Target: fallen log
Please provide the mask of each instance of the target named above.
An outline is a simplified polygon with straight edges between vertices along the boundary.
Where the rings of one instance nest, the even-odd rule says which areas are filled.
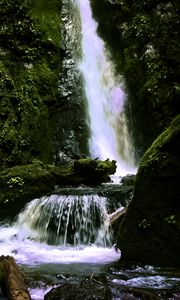
[[[113,213],[108,215],[109,219],[109,221],[110,225],[112,225],[117,221],[119,221],[120,222],[124,216],[127,210],[127,208],[121,208],[123,207],[119,208],[114,212]]]
[[[0,259],[0,269],[2,273],[2,288],[6,295],[8,300],[31,300],[31,298],[25,283],[24,280],[23,275],[15,261],[13,257],[7,256],[1,256]]]

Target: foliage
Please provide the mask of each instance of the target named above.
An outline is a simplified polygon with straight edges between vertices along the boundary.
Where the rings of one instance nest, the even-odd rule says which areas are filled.
[[[175,224],[176,223],[175,216],[176,215],[171,215],[164,219],[165,221],[166,222],[169,224]]]
[[[149,227],[150,225],[150,223],[146,220],[148,219],[144,219],[139,223],[139,227],[145,229]]]
[[[24,181],[21,177],[17,176],[15,177],[11,177],[7,183],[9,187],[10,188],[11,188],[16,185],[21,187],[22,186],[24,185]]]
[[[0,148],[0,158],[1,168],[5,168],[9,166],[31,162],[34,157],[39,157],[45,161],[52,161],[53,154],[52,149],[54,124],[51,119],[51,110],[57,110],[59,93],[58,88],[59,72],[61,63],[59,42],[60,44],[60,27],[59,16],[60,2],[56,0],[53,1],[51,12],[47,12],[44,1],[24,0],[11,1],[1,0],[0,3],[2,8],[0,24],[1,28],[0,37],[0,44],[1,50],[0,57],[1,61],[0,66]],[[46,21],[43,23],[44,16]],[[49,22],[49,27],[46,26]]]

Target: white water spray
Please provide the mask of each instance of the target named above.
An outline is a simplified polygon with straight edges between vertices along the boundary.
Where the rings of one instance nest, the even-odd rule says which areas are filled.
[[[106,209],[106,198],[95,195],[73,196],[53,195],[48,197],[32,200],[18,216],[14,226],[0,226],[0,255],[9,255],[14,257],[18,263],[32,265],[44,263],[60,263],[64,264],[75,263],[82,263],[103,264],[118,260],[121,254],[115,250],[111,245],[109,227],[109,220]]]
[[[113,66],[108,56],[108,54],[103,41],[98,36],[96,31],[97,27],[97,23],[93,19],[89,0],[76,0],[79,7],[82,24],[82,60],[79,65],[79,67],[84,77],[85,91],[88,103],[89,119],[89,124],[91,132],[91,137],[89,142],[90,146],[90,152],[93,158],[97,157],[103,160],[108,158],[117,161],[117,175],[123,176],[135,172],[133,153],[133,149],[128,131],[126,118],[124,110],[124,105],[126,97],[123,87],[123,81],[121,77],[115,75]]]

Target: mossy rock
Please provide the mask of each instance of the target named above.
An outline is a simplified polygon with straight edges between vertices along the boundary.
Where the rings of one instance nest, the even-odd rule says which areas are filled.
[[[116,164],[115,160],[111,161],[108,159],[104,161],[98,160],[94,160],[87,158],[83,158],[74,162],[73,171],[78,175],[87,178],[87,184],[96,185],[101,183],[104,182],[110,181],[110,179],[109,175],[111,175],[115,173],[116,169]]]
[[[180,266],[180,243],[179,239],[180,233],[180,206],[179,201],[180,187],[179,183],[180,173],[180,114],[170,125],[155,141],[142,158],[135,182],[134,196],[128,208],[126,216],[120,226],[118,236],[118,245],[122,252],[122,260],[139,261],[148,264],[152,264],[168,266]]]
[[[89,159],[81,159],[76,161],[72,164],[67,166],[59,167],[49,164],[45,164],[38,160],[34,159],[32,163],[25,165],[12,167],[0,172],[0,215],[3,217],[14,215],[24,206],[24,204],[31,200],[54,192],[55,190],[55,186],[67,186],[90,185],[96,185],[109,180],[109,176],[115,172],[116,168],[115,162],[107,160],[105,161],[93,160]]]

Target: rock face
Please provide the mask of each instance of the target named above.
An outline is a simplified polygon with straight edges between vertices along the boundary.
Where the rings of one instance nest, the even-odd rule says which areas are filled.
[[[62,7],[62,1],[56,0],[28,1],[22,0],[12,1],[8,3],[6,0],[2,0],[1,22],[0,45],[1,49],[0,56],[1,63],[0,64],[0,170],[8,168],[17,165],[30,164],[33,158],[39,159],[45,163],[52,163],[56,160],[59,164],[69,159],[74,159],[83,152],[87,154],[85,150],[80,150],[86,148],[86,131],[84,107],[82,99],[77,99],[76,95],[72,97],[63,93],[65,83],[60,85],[60,81],[65,80],[63,70],[64,59],[67,58],[67,50],[61,38],[63,26],[60,15]],[[65,67],[71,75],[71,62]],[[67,86],[69,93],[72,94],[72,87]],[[76,80],[75,84],[76,90],[79,85]],[[74,80],[68,78],[68,83]]]
[[[87,278],[79,284],[75,283],[74,284],[66,283],[57,288],[52,289],[50,292],[45,295],[44,299],[47,300],[55,300],[62,299],[66,300],[70,299],[83,300],[89,300],[94,299],[101,300],[105,299],[106,300],[110,300],[112,299],[111,294],[111,292],[108,286],[104,282],[100,281],[95,278]]]
[[[180,242],[179,238],[180,234],[180,205],[179,201],[180,189],[179,179],[180,179],[180,114],[170,125],[170,127],[159,136],[142,158],[135,182],[134,197],[128,208],[126,215],[119,228],[118,241],[118,247],[122,250],[122,260],[139,261],[148,264],[153,264],[171,266],[180,266]]]

